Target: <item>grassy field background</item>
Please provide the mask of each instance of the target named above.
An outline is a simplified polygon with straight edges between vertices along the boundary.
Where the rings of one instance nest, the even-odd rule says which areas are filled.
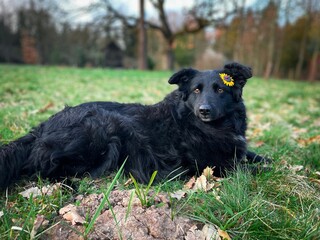
[[[259,78],[251,78],[244,89],[244,97],[247,108],[249,125],[247,134],[250,149],[274,159],[271,170],[255,176],[240,170],[233,173],[223,181],[219,195],[221,201],[217,201],[215,194],[206,192],[198,193],[187,199],[176,200],[175,206],[179,209],[179,214],[185,215],[204,223],[214,223],[227,232],[234,239],[320,239],[320,96],[320,84],[315,84],[273,79],[266,81]],[[5,143],[23,135],[33,127],[67,105],[73,106],[88,101],[105,101],[138,102],[149,104],[158,102],[175,87],[166,84],[171,72],[145,72],[134,70],[85,69],[58,67],[0,65],[0,142]],[[58,194],[48,197],[42,197],[36,201],[23,198],[18,193],[25,186],[23,182],[10,188],[7,194],[0,193],[0,239],[29,238],[37,214],[42,213],[49,221],[49,226],[55,223],[58,209],[72,201],[74,195],[79,193],[86,194],[103,190],[92,186],[89,180],[85,179],[78,183],[78,193],[62,189]],[[173,192],[185,184],[179,180],[161,187],[163,191]]]

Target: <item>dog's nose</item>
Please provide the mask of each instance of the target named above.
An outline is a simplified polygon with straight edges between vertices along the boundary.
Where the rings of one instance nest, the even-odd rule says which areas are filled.
[[[200,105],[199,110],[200,114],[205,115],[211,114],[210,113],[210,111],[211,109],[209,105]]]

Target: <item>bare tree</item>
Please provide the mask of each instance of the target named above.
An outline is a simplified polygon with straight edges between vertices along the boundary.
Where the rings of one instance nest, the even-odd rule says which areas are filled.
[[[139,30],[139,50],[138,54],[139,62],[139,69],[143,70],[147,69],[147,41],[145,25],[145,21],[144,14],[145,16],[144,9],[144,0],[140,0],[139,9],[140,7],[140,11]]]
[[[302,0],[300,4],[302,8],[305,12],[305,16],[306,16],[304,29],[301,42],[300,43],[300,47],[298,55],[298,62],[296,66],[295,73],[295,78],[297,79],[301,79],[302,75],[303,64],[305,60],[306,49],[307,47],[308,35],[310,30],[310,26],[315,16],[313,10],[315,6],[314,5],[318,4],[318,1],[314,0]]]
[[[225,3],[217,0],[213,1],[211,0],[207,0],[197,1],[191,9],[187,10],[184,17],[184,21],[181,27],[177,30],[173,30],[170,24],[168,16],[164,6],[165,4],[165,0],[150,0],[150,1],[157,12],[159,20],[159,22],[155,22],[150,20],[145,20],[145,26],[160,31],[166,43],[167,69],[173,70],[175,61],[174,52],[174,43],[177,37],[185,34],[189,34],[196,33],[202,30],[206,27],[215,23],[223,21],[229,14],[234,12],[232,6],[230,12],[225,10],[230,8],[225,7]],[[136,24],[140,19],[130,16],[128,16],[119,11],[114,8],[108,0],[102,0],[109,12],[112,12],[115,17],[121,20],[124,24],[129,25]]]

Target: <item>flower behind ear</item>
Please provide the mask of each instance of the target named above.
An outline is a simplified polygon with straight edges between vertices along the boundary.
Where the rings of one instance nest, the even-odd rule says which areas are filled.
[[[232,77],[227,74],[223,73],[220,73],[219,75],[223,82],[226,86],[230,86],[230,87],[234,86],[234,81]]]
[[[239,63],[234,62],[225,65],[223,71],[227,74],[231,75],[234,80],[236,86],[237,85],[239,87],[244,87],[244,86],[246,83],[247,79],[251,78],[252,76],[252,70],[250,67],[239,64]]]

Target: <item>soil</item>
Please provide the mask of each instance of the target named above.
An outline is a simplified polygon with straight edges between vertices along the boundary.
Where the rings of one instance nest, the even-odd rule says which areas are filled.
[[[152,206],[148,207],[142,206],[140,201],[131,190],[114,190],[109,197],[109,203],[105,204],[104,208],[101,212],[87,238],[90,239],[137,239],[142,240],[165,239],[185,239],[189,240],[208,239],[220,239],[216,229],[212,226],[200,224],[186,217],[178,216],[173,214],[169,206],[169,197],[165,194],[158,194],[155,198]],[[76,199],[81,203],[76,205],[69,205],[59,211],[61,216],[61,221],[48,232],[45,237],[47,239],[62,239],[66,240],[81,239],[85,239],[81,236],[85,229],[85,219],[91,219],[103,198],[103,194],[92,194],[87,196],[78,195]]]

